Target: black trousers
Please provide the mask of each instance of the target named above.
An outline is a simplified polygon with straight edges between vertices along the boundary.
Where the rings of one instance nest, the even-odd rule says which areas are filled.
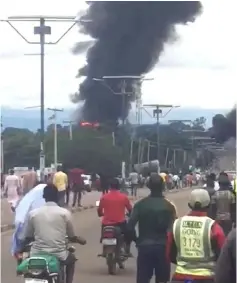
[[[102,191],[103,194],[105,194],[109,192],[109,189],[107,188],[103,188]]]
[[[65,261],[61,261],[62,265],[65,265],[66,267],[66,272],[65,277],[66,275],[66,280],[63,282],[69,283],[73,283],[73,281],[75,270],[75,263],[77,259],[76,258],[74,254],[73,253],[69,253],[69,254],[66,260]]]
[[[81,185],[75,184],[74,184],[72,188],[73,194],[73,201],[72,206],[75,207],[77,201],[78,206],[82,205],[81,204],[82,194],[83,187]]]
[[[65,200],[66,190],[62,191],[59,191],[58,194],[58,204],[60,207],[64,207],[65,205]]]
[[[69,204],[70,196],[70,190],[69,185],[66,190],[66,204],[68,205]]]
[[[170,264],[167,259],[166,256],[166,249],[165,245],[145,245],[143,246],[139,246],[138,248],[137,267],[137,278],[136,282],[139,283],[149,283],[155,272],[156,283],[164,282],[168,282],[170,277]]]
[[[78,191],[74,191],[73,194],[73,202],[72,206],[75,207],[77,201],[78,206],[82,205],[81,204],[82,195],[82,191],[80,190]]]

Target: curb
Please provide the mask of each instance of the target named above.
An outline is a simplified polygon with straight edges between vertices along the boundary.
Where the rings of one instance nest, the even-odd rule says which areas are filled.
[[[71,213],[75,213],[80,212],[87,210],[92,209],[96,207],[95,205],[86,205],[88,206],[84,206],[77,208],[72,208],[70,209]],[[1,233],[4,232],[11,230],[15,228],[15,225],[13,224],[6,224],[1,226]],[[172,194],[180,192],[189,190],[191,188],[184,188],[181,190],[173,190],[165,192],[165,195]],[[143,198],[145,196],[133,197],[129,196],[129,200],[136,201],[137,201]]]

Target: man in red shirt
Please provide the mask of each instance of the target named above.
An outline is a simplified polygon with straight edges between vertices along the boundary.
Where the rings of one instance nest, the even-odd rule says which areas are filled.
[[[172,263],[176,264],[176,269],[171,282],[176,283],[182,283],[188,280],[198,283],[214,282],[214,272],[213,268],[220,253],[225,240],[225,235],[221,227],[212,219],[207,217],[207,211],[210,204],[210,197],[207,191],[202,189],[196,189],[191,192],[189,206],[192,210],[188,215],[177,219],[174,224],[173,231],[168,233],[168,254]],[[203,226],[205,230],[201,230]]]
[[[127,196],[119,191],[119,182],[115,177],[112,181],[110,185],[110,191],[106,194],[101,197],[99,206],[97,211],[99,217],[103,217],[102,222],[102,230],[104,226],[111,225],[120,227],[121,230],[124,235],[124,238],[126,246],[126,253],[131,256],[130,249],[131,241],[127,231],[127,224],[125,216],[127,211],[129,215],[132,210],[132,206]]]
[[[83,170],[78,168],[74,168],[69,171],[69,180],[70,186],[72,190],[73,194],[73,200],[72,207],[75,207],[77,201],[78,204],[78,207],[81,207],[82,191],[83,193],[84,186],[84,182],[82,176],[82,175],[84,172]],[[68,195],[67,201],[69,201],[69,197]]]

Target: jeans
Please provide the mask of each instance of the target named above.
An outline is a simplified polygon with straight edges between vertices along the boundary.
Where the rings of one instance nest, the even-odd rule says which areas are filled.
[[[138,185],[136,184],[131,184],[131,195],[133,196],[137,196],[137,191]]]
[[[66,266],[66,272],[65,277],[66,275],[66,280],[63,282],[68,283],[73,283],[73,279],[75,270],[75,263],[77,259],[76,258],[74,254],[73,253],[69,253],[69,254],[66,260],[61,262],[63,263],[62,264]]]
[[[58,194],[58,204],[60,207],[64,207],[65,205],[65,200],[66,190],[62,191],[59,191]]]
[[[166,249],[165,245],[145,245],[143,246],[139,246],[138,248],[137,267],[137,278],[136,282],[139,283],[149,283],[155,271],[155,273],[156,283],[161,282],[168,282],[170,277],[170,264],[167,259],[166,256]]]

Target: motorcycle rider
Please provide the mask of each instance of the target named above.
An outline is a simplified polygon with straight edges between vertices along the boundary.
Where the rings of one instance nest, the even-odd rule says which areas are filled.
[[[139,235],[137,242],[138,251],[137,266],[137,283],[149,283],[153,275],[155,269],[156,283],[169,281],[170,271],[170,263],[167,258],[166,250],[167,240],[167,233],[169,229],[171,229],[173,223],[176,217],[176,210],[173,204],[163,197],[164,183],[162,176],[157,173],[151,173],[147,185],[151,192],[149,196],[144,198],[135,204],[130,218],[128,222],[128,230],[132,232],[138,222]]]
[[[129,215],[132,210],[132,206],[126,194],[121,193],[120,190],[119,180],[117,178],[113,178],[110,183],[110,191],[106,194],[101,197],[99,205],[97,211],[99,217],[103,217],[102,222],[102,232],[104,226],[112,225],[113,226],[118,226],[121,230],[124,235],[125,247],[125,253],[131,257],[132,255],[130,251],[131,241],[129,236],[128,238],[127,227],[127,222],[125,216],[127,211]],[[131,239],[134,240],[136,239]]]
[[[74,254],[69,252],[66,245],[66,237],[68,237],[69,241],[85,245],[87,240],[76,236],[74,230],[71,218],[71,212],[57,205],[58,199],[58,190],[54,185],[48,184],[44,189],[43,196],[46,202],[44,206],[31,211],[23,234],[23,246],[24,246],[33,241],[31,249],[30,255],[36,255],[44,252],[57,257],[62,263],[66,265],[66,283],[72,283],[73,279],[76,259]]]
[[[196,189],[191,192],[190,200],[188,204],[192,211],[186,216],[178,218],[174,223],[173,230],[169,235],[169,255],[172,263],[176,264],[176,269],[171,282],[174,283],[185,282],[189,280],[194,283],[209,283],[214,282],[214,271],[217,259],[221,251],[221,249],[225,241],[225,236],[221,227],[213,220],[207,216],[207,210],[210,204],[210,197],[207,191],[203,189]]]
[[[227,174],[223,172],[222,172],[219,177],[219,186],[220,186],[219,190],[214,193],[211,198],[211,205],[212,215],[214,215],[215,219],[220,225],[224,231],[226,236],[229,233],[232,228],[232,223],[235,222],[236,206],[236,198],[233,191]]]

